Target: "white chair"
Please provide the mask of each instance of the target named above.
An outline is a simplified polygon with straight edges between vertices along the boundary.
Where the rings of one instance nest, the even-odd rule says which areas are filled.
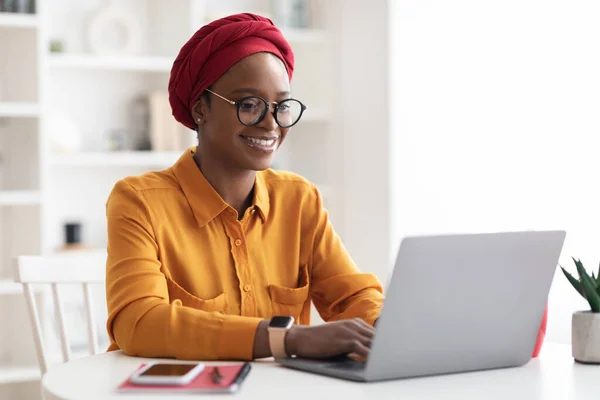
[[[58,285],[71,284],[82,286],[85,305],[88,345],[90,354],[96,354],[100,351],[96,334],[97,330],[90,286],[94,284],[101,284],[105,282],[105,272],[106,252],[91,252],[89,253],[76,253],[67,255],[37,256],[20,256],[15,259],[16,281],[22,283],[30,321],[33,332],[37,355],[42,375],[48,370],[49,362],[48,353],[45,348],[40,320],[40,313],[38,309],[32,285],[44,284],[50,286],[58,328],[62,358],[61,363],[72,359],[65,323],[65,316]]]

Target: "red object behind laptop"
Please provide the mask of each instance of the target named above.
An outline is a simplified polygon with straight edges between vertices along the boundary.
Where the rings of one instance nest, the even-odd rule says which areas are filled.
[[[548,308],[546,307],[542,321],[533,353],[532,357],[538,357],[542,347],[545,336],[547,324],[548,310]]]

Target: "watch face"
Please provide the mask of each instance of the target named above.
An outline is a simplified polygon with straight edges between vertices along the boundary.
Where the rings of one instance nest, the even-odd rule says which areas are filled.
[[[293,324],[293,319],[292,317],[284,316],[274,316],[270,321],[269,327],[280,328],[284,328],[288,327],[292,322]]]

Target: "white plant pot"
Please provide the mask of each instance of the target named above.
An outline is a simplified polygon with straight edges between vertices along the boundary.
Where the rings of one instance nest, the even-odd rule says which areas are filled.
[[[600,363],[600,313],[594,313],[590,311],[579,311],[572,314],[572,355],[575,360],[582,363]]]

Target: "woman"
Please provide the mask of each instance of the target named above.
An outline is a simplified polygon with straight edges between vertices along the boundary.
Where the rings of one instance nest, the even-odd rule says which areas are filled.
[[[171,169],[118,181],[107,202],[108,242],[107,278],[108,328],[112,349],[120,348],[131,355],[188,359],[251,359],[272,356],[283,357],[292,354],[308,357],[325,357],[349,353],[367,357],[375,321],[383,304],[382,286],[374,276],[360,273],[331,226],[319,192],[313,184],[295,174],[268,170],[275,152],[304,111],[304,104],[290,98],[290,85],[295,57],[287,41],[268,19],[252,14],[237,14],[205,25],[184,45],[174,63],[169,84],[170,101],[175,119],[198,133],[198,147],[185,152]],[[328,324],[308,327],[311,300]]]
[[[252,14],[238,14],[215,21],[202,28],[184,45],[174,63],[169,84],[171,106],[175,119],[198,133],[198,147],[185,152],[171,169],[118,181],[107,202],[108,239],[107,284],[108,319],[107,328],[112,343],[109,350],[121,348],[126,354],[153,357],[174,357],[182,359],[249,359],[294,355],[319,358],[351,353],[367,358],[374,328],[384,300],[380,283],[373,275],[360,273],[331,226],[319,192],[310,182],[292,173],[269,170],[274,153],[303,114],[304,105],[290,96],[290,83],[294,67],[294,55],[288,43],[268,19]],[[327,324],[308,326],[311,300]],[[537,353],[543,339],[544,323],[533,355]]]

